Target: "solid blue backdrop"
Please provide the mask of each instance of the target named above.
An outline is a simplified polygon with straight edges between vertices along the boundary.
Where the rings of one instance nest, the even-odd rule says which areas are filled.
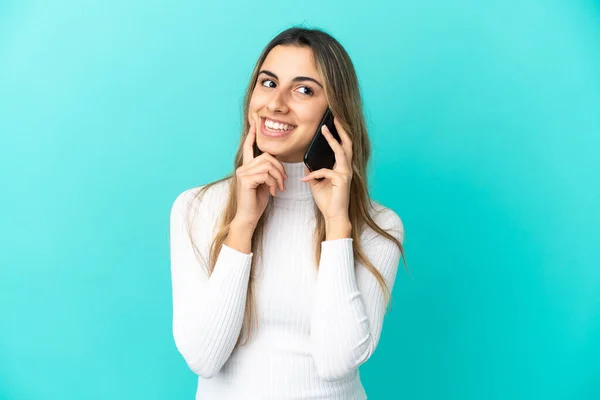
[[[405,252],[414,280],[400,267],[393,298],[393,311],[387,315],[380,346],[360,371],[370,399],[600,399],[600,273],[598,267],[600,108],[600,6],[592,0],[452,1],[379,1],[350,5],[341,1],[274,2],[114,1],[4,1],[0,8],[0,399],[193,399],[196,381],[175,348],[172,336],[168,224],[170,206],[179,192],[231,173],[240,133],[242,95],[260,51],[277,32],[296,24],[326,29],[346,47],[358,71],[373,146],[372,197],[396,211],[406,226]]]

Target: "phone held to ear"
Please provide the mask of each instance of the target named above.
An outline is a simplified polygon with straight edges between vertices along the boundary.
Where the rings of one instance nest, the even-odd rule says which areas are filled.
[[[342,142],[334,124],[334,117],[329,107],[328,107],[324,115],[304,156],[304,162],[310,172],[324,168],[333,169],[335,162],[335,154],[322,132],[322,126],[325,124],[333,136],[340,144]],[[319,181],[325,178],[317,178],[318,182]]]

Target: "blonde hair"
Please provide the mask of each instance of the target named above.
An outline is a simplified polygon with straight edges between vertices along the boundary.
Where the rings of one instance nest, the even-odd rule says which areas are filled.
[[[339,42],[322,30],[299,27],[292,27],[280,33],[267,44],[257,61],[245,94],[242,113],[243,126],[239,144],[234,163],[234,171],[243,164],[243,144],[249,128],[248,115],[249,103],[256,83],[259,70],[270,51],[277,45],[308,47],[312,49],[317,69],[324,80],[324,88],[330,109],[350,136],[353,144],[352,177],[350,190],[349,217],[352,227],[353,248],[355,260],[362,263],[376,278],[384,292],[387,301],[391,299],[391,295],[382,275],[366,257],[359,243],[360,233],[365,224],[381,235],[395,242],[399,248],[405,265],[407,269],[402,243],[393,236],[379,227],[372,219],[368,207],[372,207],[368,190],[366,171],[370,156],[370,143],[364,118],[358,82],[354,67],[349,56]],[[229,233],[230,224],[236,213],[236,175],[232,174],[206,185],[196,193],[192,203],[198,204],[206,191],[212,186],[229,179],[229,196],[219,220],[209,253],[208,274],[212,274],[221,248]],[[253,288],[255,266],[261,253],[264,226],[273,206],[271,196],[264,212],[258,222],[251,243],[252,251],[255,255],[252,260],[243,325],[243,329],[236,345],[244,345],[250,338],[256,322]],[[321,251],[320,243],[326,239],[325,222],[321,212],[315,212],[316,224],[314,235],[314,260],[318,268]],[[198,257],[199,250],[193,241],[191,231],[188,231],[195,252]]]

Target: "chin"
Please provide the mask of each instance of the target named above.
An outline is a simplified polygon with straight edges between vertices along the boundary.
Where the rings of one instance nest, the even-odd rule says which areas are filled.
[[[263,152],[265,152],[275,157],[279,158],[279,157],[288,155],[289,153],[285,147],[279,144],[275,143],[276,144],[259,145],[258,148]]]
[[[259,144],[257,143],[258,148],[263,152],[267,152],[273,155],[280,153],[283,148],[285,147],[278,143],[270,143],[267,141],[263,141],[263,142]]]

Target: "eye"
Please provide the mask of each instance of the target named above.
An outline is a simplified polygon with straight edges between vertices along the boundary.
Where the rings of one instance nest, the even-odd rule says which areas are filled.
[[[261,85],[265,86],[263,84],[268,81],[273,82],[272,80],[268,79],[263,79],[260,81]]]
[[[302,94],[313,95],[314,93],[314,91],[308,86],[303,86],[300,88],[306,88],[308,91],[308,93],[304,93]]]
[[[314,94],[314,90],[309,86],[301,86],[301,88],[305,88],[307,91],[301,94],[311,96]],[[270,82],[275,83],[270,79],[267,78],[260,80],[261,85],[265,87],[264,83],[266,82]],[[267,86],[272,88],[274,86]]]

